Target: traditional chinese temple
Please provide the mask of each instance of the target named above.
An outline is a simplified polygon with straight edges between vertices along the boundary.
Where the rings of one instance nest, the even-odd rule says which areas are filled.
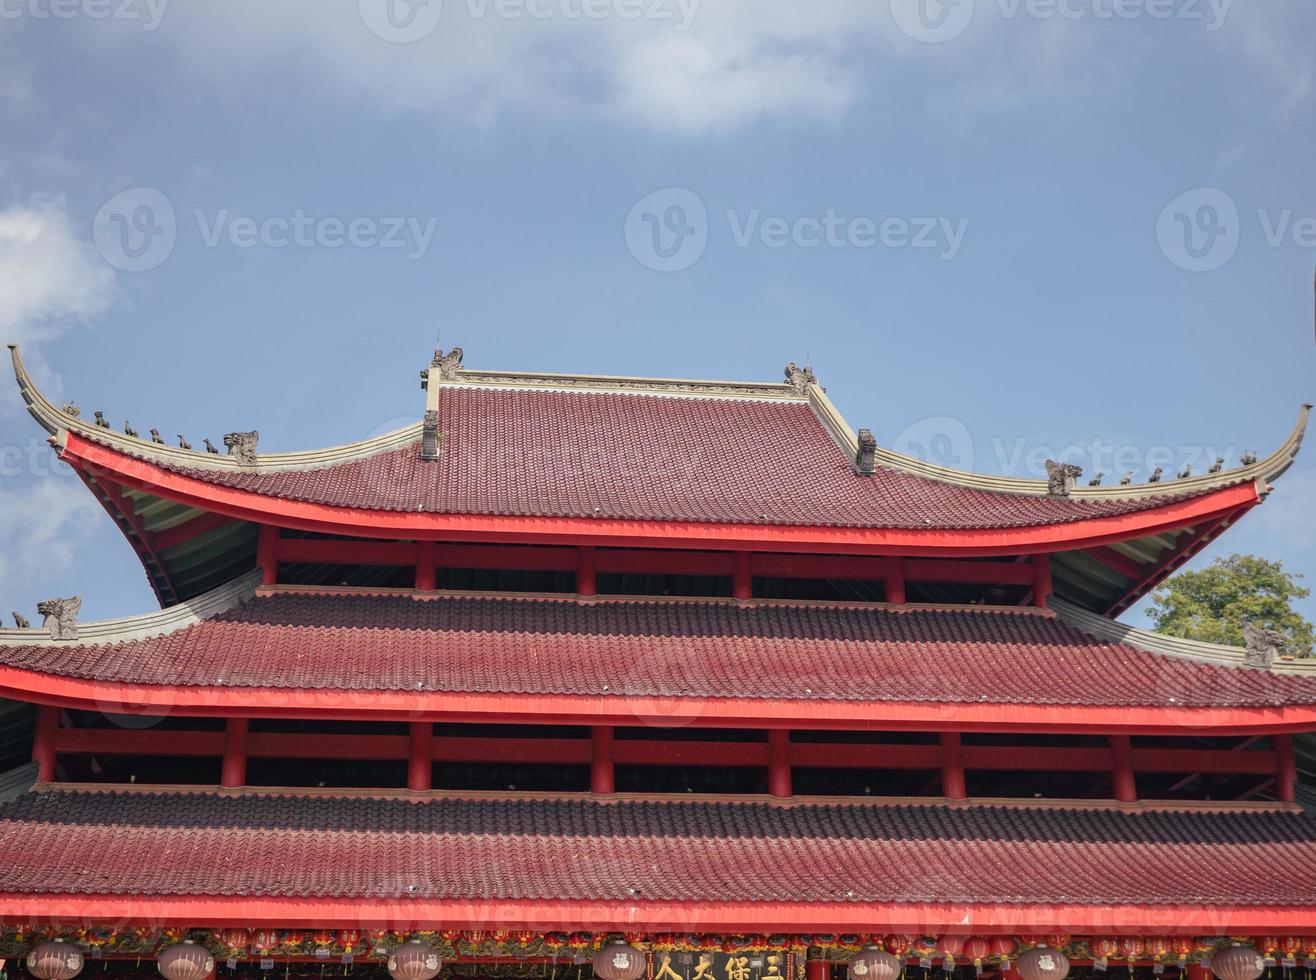
[[[440,350],[421,374],[415,424],[359,443],[303,452],[266,452],[253,430],[196,446],[46,399],[11,348],[19,391],[57,456],[78,475],[138,556],[161,611],[94,623],[79,619],[81,581],[0,631],[0,720],[11,755],[31,723],[31,752],[0,779],[0,952],[11,970],[65,980],[83,971],[198,980],[211,970],[292,975],[492,976],[680,980],[888,980],[901,972],[1046,980],[1099,972],[1254,980],[1265,969],[1305,968],[1316,955],[1316,821],[1297,804],[1295,736],[1316,731],[1316,663],[1284,657],[1275,634],[1252,628],[1246,650],[1175,639],[1122,625],[1115,618],[1273,493],[1300,447],[1309,406],[1278,448],[1178,478],[1104,485],[1057,461],[1043,481],[961,472],[888,451],[844,420],[810,369],[788,364],[783,381],[757,383],[476,370]]]

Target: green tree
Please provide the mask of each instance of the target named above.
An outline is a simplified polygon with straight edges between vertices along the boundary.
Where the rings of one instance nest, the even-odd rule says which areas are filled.
[[[1309,597],[1311,590],[1300,585],[1301,575],[1285,572],[1281,562],[1250,555],[1233,554],[1217,560],[1204,570],[1179,573],[1154,591],[1149,614],[1156,630],[1171,635],[1202,641],[1239,646],[1244,646],[1243,629],[1246,624],[1255,624],[1277,630],[1287,638],[1284,653],[1297,656],[1311,656],[1314,638],[1313,625],[1292,608],[1293,600]]]

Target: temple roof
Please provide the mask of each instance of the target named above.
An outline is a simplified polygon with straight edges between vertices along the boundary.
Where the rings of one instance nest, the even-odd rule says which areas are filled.
[[[998,707],[1160,709],[1170,724],[1191,725],[1194,711],[1236,711],[1232,725],[1293,725],[1283,709],[1316,706],[1316,664],[1289,664],[1270,670],[1243,667],[1240,650],[1164,641],[1125,628],[1118,638],[1100,637],[1035,607],[928,607],[762,600],[594,598],[388,592],[280,587],[256,590],[248,579],[185,612],[82,626],[77,640],[55,640],[43,630],[0,630],[0,687],[93,699],[100,704],[119,686],[125,700],[146,705],[160,700],[177,710],[267,704],[274,690],[281,705],[332,708],[354,715],[409,709],[492,715],[630,715],[655,702],[674,714],[693,712],[706,721],[796,717],[803,723],[834,718],[898,721],[919,705],[948,721],[980,711],[1023,721]],[[1159,723],[1149,712],[1132,711],[1129,719],[1149,729]]]
[[[473,798],[433,793],[409,798],[253,790],[228,793],[47,786],[0,805],[0,892],[11,911],[31,907],[31,896],[96,896],[99,914],[112,914],[115,896],[137,901],[136,914],[145,914],[154,896],[178,901],[166,914],[196,914],[185,898],[224,896],[235,918],[243,903],[271,897],[289,900],[284,915],[310,914],[316,900],[358,900],[351,910],[369,920],[372,903],[409,917],[448,913],[476,904],[496,922],[519,902],[538,902],[542,917],[587,915],[584,903],[618,903],[652,928],[679,914],[731,915],[736,906],[768,906],[756,914],[784,929],[866,920],[876,929],[905,907],[935,903],[937,915],[965,915],[969,926],[980,924],[973,909],[1051,905],[1060,927],[1070,907],[1101,908],[1107,928],[1132,924],[1121,915],[1165,916],[1164,907],[1185,908],[1174,927],[1224,929],[1257,923],[1239,910],[1305,908],[1316,891],[1316,820],[1292,807],[1174,807],[799,802],[788,805],[720,800],[624,800]]]

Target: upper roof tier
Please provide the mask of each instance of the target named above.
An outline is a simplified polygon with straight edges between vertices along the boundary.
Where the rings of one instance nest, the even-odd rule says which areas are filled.
[[[483,372],[464,369],[450,358],[428,371],[428,409],[436,413],[437,459],[422,459],[423,423],[359,443],[315,452],[218,456],[123,435],[52,406],[34,387],[15,349],[13,357],[19,383],[33,415],[57,438],[67,433],[203,484],[273,499],[368,511],[509,517],[922,530],[1024,528],[1111,518],[1156,509],[1227,487],[1271,480],[1289,466],[1301,442],[1306,415],[1277,453],[1242,468],[1178,481],[1137,486],[1051,488],[1043,481],[987,476],[946,469],[874,447],[867,476],[860,441],[809,374],[795,371],[796,383],[742,383]]]

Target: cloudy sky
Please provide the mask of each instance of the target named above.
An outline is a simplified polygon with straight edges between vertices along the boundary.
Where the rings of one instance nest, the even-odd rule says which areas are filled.
[[[258,427],[264,449],[299,449],[354,440],[416,419],[422,407],[416,377],[438,334],[477,367],[774,380],[787,360],[809,360],[852,424],[871,427],[883,443],[966,468],[1038,476],[1044,456],[1066,451],[1091,472],[1176,468],[1277,446],[1316,387],[1312,273],[1316,260],[1315,7],[1298,0],[638,0],[0,0],[0,337],[19,342],[50,392],[140,428],[200,437]],[[56,464],[12,387],[0,401],[0,609],[31,612],[38,598],[81,592],[86,619],[148,610],[153,602],[136,558],[84,488]],[[1213,550],[1260,551],[1316,578],[1316,450]]]

